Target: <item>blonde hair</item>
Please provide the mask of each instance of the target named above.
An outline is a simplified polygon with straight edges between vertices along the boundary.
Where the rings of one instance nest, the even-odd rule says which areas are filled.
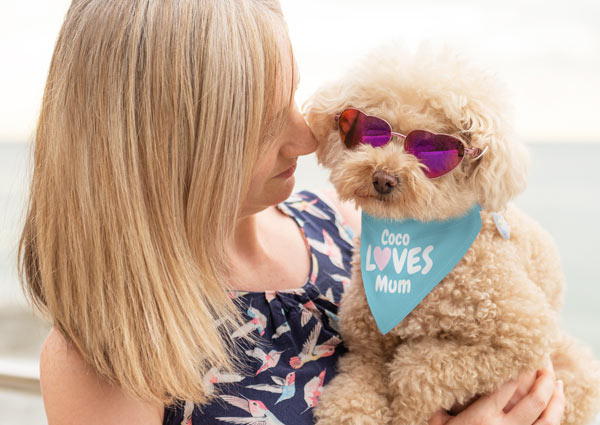
[[[288,79],[286,52],[292,52],[278,0],[73,0],[61,29],[52,59],[35,134],[32,176],[25,223],[18,249],[18,274],[23,289],[33,306],[58,329],[100,376],[138,398],[167,404],[186,399],[202,404],[211,400],[200,379],[213,367],[236,372],[241,366],[231,333],[242,321],[239,308],[227,294],[228,259],[223,245],[232,234],[256,159],[281,130],[293,100],[293,84]],[[287,43],[281,50],[281,35]]]

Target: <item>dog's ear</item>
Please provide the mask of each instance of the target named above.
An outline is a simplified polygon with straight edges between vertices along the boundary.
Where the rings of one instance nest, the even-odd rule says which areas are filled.
[[[495,72],[468,59],[468,55],[447,45],[427,41],[419,44],[411,70],[411,86],[423,97],[433,109],[437,109],[444,116],[449,128],[458,129],[469,143],[470,147],[477,147],[488,151],[480,158],[475,160],[469,157],[464,160],[465,184],[470,185],[483,209],[489,211],[502,211],[508,202],[522,192],[526,186],[529,157],[527,149],[518,139],[513,128],[514,110],[509,100],[509,91],[505,83]]]
[[[505,208],[507,203],[525,190],[526,186],[529,164],[529,153],[523,144],[519,141],[511,124],[511,120],[479,105],[478,109],[469,109],[465,111],[466,124],[465,129],[470,137],[471,146],[487,150],[479,159],[465,158],[471,162],[467,179],[473,190],[477,195],[479,203],[485,211],[501,211]]]

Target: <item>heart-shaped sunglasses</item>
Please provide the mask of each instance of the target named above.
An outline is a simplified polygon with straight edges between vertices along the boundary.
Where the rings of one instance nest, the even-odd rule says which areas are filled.
[[[426,176],[432,179],[446,174],[458,166],[464,157],[465,153],[476,159],[480,158],[487,150],[466,147],[463,141],[453,136],[446,134],[438,134],[423,130],[414,130],[405,135],[393,131],[389,123],[383,119],[374,116],[370,116],[355,108],[348,108],[334,116],[346,148],[352,149],[360,144],[364,144],[376,147],[385,146],[394,135],[404,139],[404,147],[407,152],[417,157],[420,162],[428,167],[424,172]]]

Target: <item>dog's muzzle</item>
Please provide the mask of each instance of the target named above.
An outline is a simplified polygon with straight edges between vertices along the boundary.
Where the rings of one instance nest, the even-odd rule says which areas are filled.
[[[388,194],[396,188],[399,183],[399,178],[395,176],[389,174],[383,171],[375,171],[372,176],[373,185],[376,191],[380,194]]]

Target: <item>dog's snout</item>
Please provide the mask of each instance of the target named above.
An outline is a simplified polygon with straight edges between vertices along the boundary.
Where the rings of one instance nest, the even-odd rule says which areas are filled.
[[[398,177],[389,174],[383,171],[378,170],[374,172],[372,177],[373,185],[376,191],[381,194],[387,194],[391,192],[396,187],[399,182]]]

